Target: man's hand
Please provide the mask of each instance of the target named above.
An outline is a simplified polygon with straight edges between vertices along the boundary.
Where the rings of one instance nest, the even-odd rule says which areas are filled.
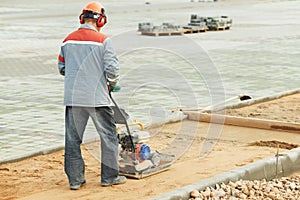
[[[110,85],[108,86],[109,92],[119,92],[121,90],[121,86],[119,85],[114,85],[116,86]]]

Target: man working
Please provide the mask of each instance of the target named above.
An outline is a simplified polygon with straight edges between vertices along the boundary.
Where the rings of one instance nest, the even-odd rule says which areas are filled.
[[[83,9],[79,17],[81,25],[79,29],[71,33],[64,39],[58,59],[58,67],[60,74],[65,76],[64,81],[64,105],[66,106],[65,117],[65,171],[68,177],[70,189],[77,190],[86,183],[85,176],[85,167],[81,152],[80,146],[82,142],[83,134],[90,116],[101,139],[101,186],[107,186],[125,183],[127,179],[123,176],[119,176],[118,157],[118,142],[115,122],[113,116],[113,111],[110,104],[107,82],[110,86],[110,90],[117,91],[121,88],[118,86],[119,76],[119,63],[112,46],[111,40],[105,35],[99,32],[106,22],[105,10],[99,2],[89,2]]]

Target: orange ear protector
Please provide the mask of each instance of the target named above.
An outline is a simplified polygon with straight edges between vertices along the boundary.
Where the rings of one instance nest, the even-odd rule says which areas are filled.
[[[102,7],[102,14],[98,14],[91,12],[85,11],[79,16],[80,24],[84,24],[85,23],[84,19],[87,18],[97,19],[96,23],[97,27],[103,27],[107,22],[107,18],[104,13],[104,9]]]
[[[79,18],[80,24],[84,24],[84,14],[82,14],[84,13],[80,14]]]
[[[99,27],[103,27],[107,22],[107,18],[104,14],[100,14],[100,15],[97,20],[97,26]]]

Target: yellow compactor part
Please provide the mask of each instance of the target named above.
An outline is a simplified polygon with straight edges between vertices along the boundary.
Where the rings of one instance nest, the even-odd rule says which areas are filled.
[[[144,128],[145,129],[143,124],[142,123],[137,121],[138,120],[134,120],[134,122],[130,124],[127,125],[130,126],[139,126],[142,132],[143,130],[144,132]],[[118,132],[124,127],[126,126],[124,125],[117,127],[117,132]]]

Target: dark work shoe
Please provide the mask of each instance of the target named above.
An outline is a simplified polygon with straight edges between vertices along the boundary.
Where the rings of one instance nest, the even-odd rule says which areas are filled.
[[[113,182],[109,183],[101,183],[101,186],[105,187],[115,185],[124,184],[126,181],[127,180],[125,176],[118,176]]]
[[[82,185],[83,187],[86,183],[85,179],[81,184],[74,185],[70,185],[70,189],[73,190],[79,190]]]

